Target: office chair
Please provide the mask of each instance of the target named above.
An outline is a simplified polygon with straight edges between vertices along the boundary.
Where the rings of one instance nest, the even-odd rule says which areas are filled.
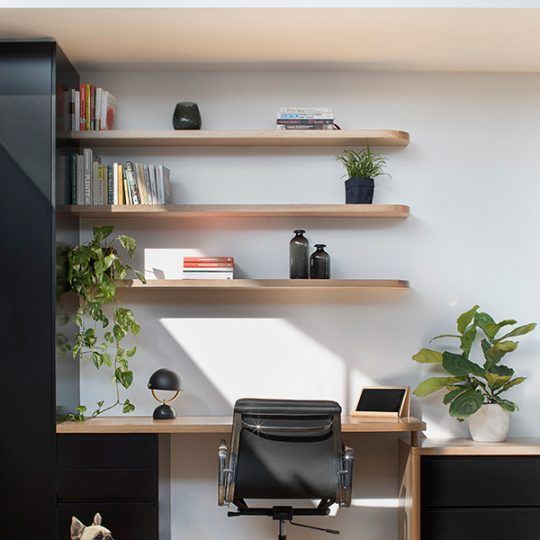
[[[230,455],[224,439],[219,446],[218,501],[219,506],[234,504],[236,511],[228,511],[228,516],[268,516],[279,522],[279,540],[286,540],[285,523],[335,534],[339,531],[301,524],[293,521],[295,516],[323,516],[329,514],[331,505],[335,503],[342,507],[350,507],[352,490],[353,450],[341,442],[341,407],[334,401],[314,401],[242,399],[235,402]],[[316,507],[297,508],[290,506],[274,506],[270,508],[252,507],[248,506],[246,499],[303,499],[320,501]]]

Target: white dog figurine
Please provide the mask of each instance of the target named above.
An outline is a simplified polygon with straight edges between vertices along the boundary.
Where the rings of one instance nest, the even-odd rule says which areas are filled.
[[[96,513],[91,526],[84,526],[76,517],[72,516],[71,531],[71,540],[113,540],[111,533],[109,530],[101,526],[102,519],[100,514]]]

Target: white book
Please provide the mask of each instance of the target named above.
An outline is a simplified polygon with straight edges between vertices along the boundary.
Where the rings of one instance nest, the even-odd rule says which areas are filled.
[[[162,165],[163,185],[163,200],[162,204],[171,204],[172,200],[171,193],[170,170],[166,167]]]
[[[204,273],[192,274],[184,272],[183,275],[183,279],[188,280],[229,280],[233,279],[233,273],[228,273],[224,272],[220,273],[210,273],[212,272]]]
[[[78,154],[76,157],[76,177],[77,195],[76,193],[77,201],[77,205],[85,205],[84,188],[84,159],[83,155]]]
[[[115,162],[113,165],[113,204],[116,205],[119,203],[119,193],[118,189],[119,185],[118,170],[118,163]]]
[[[95,127],[94,125],[95,130],[100,130],[101,123],[100,120],[101,119],[102,97],[103,89],[99,87],[95,91],[95,106],[94,110],[95,122]]]
[[[183,270],[184,273],[192,273],[196,274],[198,273],[205,272],[216,273],[214,272],[223,273],[233,273],[234,270],[233,267],[197,267],[199,268],[191,267],[184,267]]]
[[[163,170],[161,165],[157,165],[159,166],[156,166],[156,180],[158,196],[158,204],[162,205],[164,204],[164,200],[163,177]]]
[[[84,204],[88,205],[92,204],[92,171],[93,153],[91,149],[85,148],[83,151],[84,162],[83,173],[84,199]]]
[[[154,204],[160,204],[160,200],[158,195],[156,177],[156,166],[154,165],[148,165],[148,170],[152,195],[152,199]]]

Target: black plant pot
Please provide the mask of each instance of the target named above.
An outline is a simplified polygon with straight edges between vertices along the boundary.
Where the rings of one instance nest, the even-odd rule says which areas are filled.
[[[201,130],[201,115],[197,104],[193,102],[179,102],[175,108],[173,116],[173,126],[175,130]]]
[[[346,197],[346,204],[372,204],[374,191],[374,181],[372,178],[362,177],[353,177],[345,181]]]

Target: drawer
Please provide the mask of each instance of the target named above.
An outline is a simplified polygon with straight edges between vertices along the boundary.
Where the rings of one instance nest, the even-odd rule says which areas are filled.
[[[112,532],[113,538],[126,539],[158,540],[158,511],[156,505],[148,503],[62,503],[57,506],[58,520],[58,539],[63,540],[69,540],[71,520],[72,516],[76,516],[85,525],[90,525],[96,512],[100,513],[103,520],[102,524]]]
[[[157,472],[151,469],[58,469],[58,499],[62,501],[76,501],[85,500],[90,501],[105,500],[109,501],[114,500],[131,501],[153,500],[157,495]]]
[[[480,457],[423,457],[421,461],[421,495],[423,507],[447,507],[451,506],[462,507],[475,506],[479,507],[504,506],[540,506],[540,457],[515,457],[484,456]]]
[[[153,435],[59,435],[57,443],[57,462],[59,468],[96,468],[100,469],[107,468],[157,468],[157,437]]]
[[[469,508],[449,509],[426,509],[422,511],[421,522],[421,538],[428,540],[537,540],[540,536],[540,508]]]

